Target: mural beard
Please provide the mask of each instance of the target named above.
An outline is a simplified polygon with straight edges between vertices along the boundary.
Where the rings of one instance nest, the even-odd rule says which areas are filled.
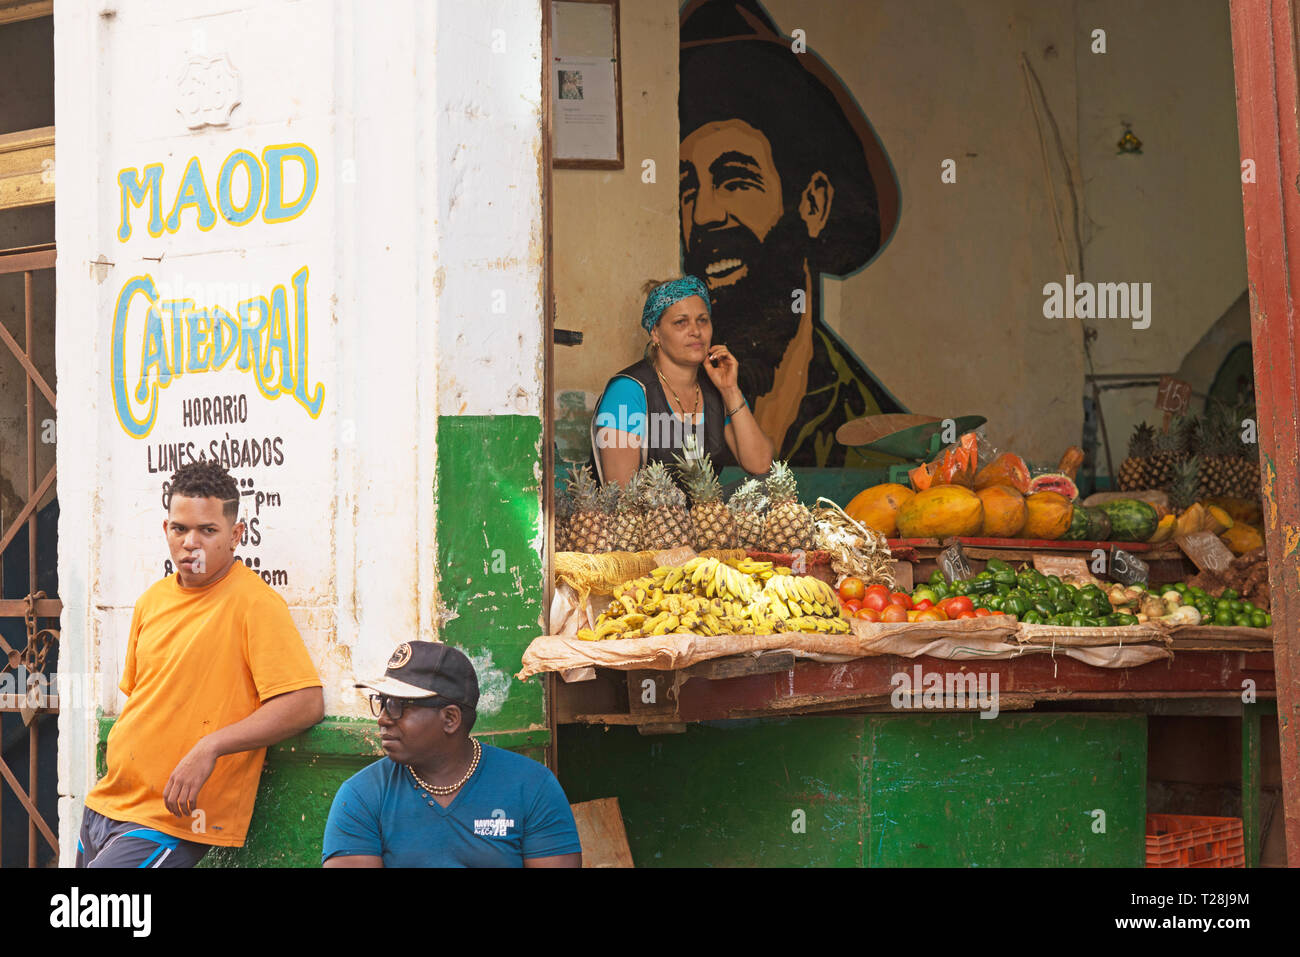
[[[762,241],[744,224],[720,229],[692,228],[690,249],[685,258],[686,272],[706,279],[706,266],[719,260],[737,258],[748,267],[747,275],[736,283],[710,290],[714,343],[725,344],[739,362],[739,387],[752,400],[772,390],[776,369],[798,328],[801,315],[792,311],[795,290],[804,289],[809,242],[806,226],[795,210],[787,211]],[[812,300],[812,290],[805,291],[805,299]]]

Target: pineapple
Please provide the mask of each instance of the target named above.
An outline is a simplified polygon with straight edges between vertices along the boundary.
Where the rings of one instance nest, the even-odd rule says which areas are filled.
[[[767,507],[767,501],[762,483],[756,479],[748,479],[732,495],[727,504],[736,525],[740,547],[757,549],[762,539],[764,514]]]
[[[617,536],[618,530],[617,506],[622,496],[622,488],[615,482],[607,482],[598,489],[596,496],[596,503],[604,518],[605,526],[605,546],[604,551],[614,551],[620,548]]]
[[[1247,445],[1241,441],[1240,429],[1244,418],[1253,417],[1253,411],[1248,404],[1229,406],[1220,403],[1207,417],[1203,448],[1201,496],[1226,496],[1249,499],[1258,498],[1258,464],[1254,457],[1257,452],[1257,445]]]
[[[1179,416],[1174,419],[1168,432],[1156,433],[1150,476],[1152,483],[1148,488],[1168,488],[1174,480],[1179,465],[1187,459],[1191,442],[1196,430],[1196,422],[1193,417]]]
[[[1199,456],[1193,456],[1175,466],[1174,478],[1168,489],[1170,506],[1176,513],[1180,513],[1197,502],[1198,497],[1200,462]]]
[[[574,510],[574,503],[571,495],[566,492],[559,492],[555,498],[554,547],[557,552],[570,551],[571,547],[569,527]]]
[[[796,549],[811,549],[814,538],[814,521],[810,510],[799,502],[796,480],[787,463],[775,462],[765,484],[770,503],[770,507],[764,519],[761,549],[772,552],[788,553]]]
[[[665,549],[691,545],[692,536],[691,517],[686,505],[686,497],[662,462],[653,462],[642,470],[644,474],[641,500],[644,511],[643,542],[648,548]]]
[[[631,477],[626,487],[621,489],[614,511],[614,528],[612,544],[615,550],[635,552],[643,549],[645,544],[643,540],[644,518],[640,501],[643,470],[640,470]],[[608,487],[618,488],[613,482]]]
[[[678,473],[686,484],[692,505],[690,512],[694,531],[693,545],[697,550],[712,549],[733,549],[738,547],[738,535],[736,523],[731,512],[722,501],[721,486],[716,477],[710,458],[706,452],[702,457],[687,461],[678,456],[675,460]]]
[[[580,468],[571,468],[568,487],[574,503],[574,512],[568,524],[569,539],[568,543],[572,551],[590,553],[609,551],[609,523],[607,515],[598,498],[598,489],[589,466],[584,465]]]
[[[1155,480],[1157,470],[1153,462],[1155,430],[1144,421],[1136,427],[1129,441],[1128,456],[1120,465],[1117,478],[1118,490],[1129,491],[1155,488],[1159,484]]]

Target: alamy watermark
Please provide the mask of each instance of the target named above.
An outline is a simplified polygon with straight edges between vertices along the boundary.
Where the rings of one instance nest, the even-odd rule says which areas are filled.
[[[21,704],[34,711],[52,706],[56,695],[59,709],[65,711],[96,708],[101,700],[104,676],[100,673],[52,672],[48,674],[37,672],[28,672],[21,664],[17,669],[0,672],[0,697],[11,695],[22,699]]]
[[[1065,283],[1047,283],[1043,288],[1044,301],[1043,314],[1045,318],[1114,319],[1129,319],[1133,329],[1147,329],[1151,323],[1151,282],[1108,283],[1076,282],[1073,274],[1067,274]]]
[[[632,447],[627,436],[636,435],[645,437],[639,444],[648,448],[687,449],[704,447],[704,422],[687,423],[673,413],[655,413],[629,412],[625,406],[621,406],[617,415],[610,413],[599,415],[596,420],[596,445],[599,449]]]
[[[979,708],[981,719],[994,719],[998,714],[999,674],[979,672],[926,672],[919,664],[914,666],[912,673],[896,672],[891,679],[892,692],[890,697],[891,705],[897,709],[924,709],[943,710]]]

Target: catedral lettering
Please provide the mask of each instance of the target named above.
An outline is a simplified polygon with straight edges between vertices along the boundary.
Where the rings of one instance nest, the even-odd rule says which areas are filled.
[[[320,414],[324,396],[323,384],[311,385],[308,370],[307,266],[293,273],[294,311],[290,322],[286,286],[276,285],[269,296],[254,296],[236,304],[233,315],[219,305],[197,306],[192,299],[161,299],[152,275],[131,277],[119,293],[114,316],[112,386],[115,412],[124,430],[135,439],[147,437],[156,421],[159,391],[183,374],[221,370],[233,357],[238,370],[252,373],[259,391],[269,399],[288,393],[314,418]],[[131,211],[148,207],[147,231],[152,238],[179,231],[184,215],[192,208],[198,229],[208,231],[216,224],[217,212],[229,225],[244,226],[260,212],[265,224],[284,223],[303,214],[313,199],[319,178],[316,155],[303,143],[266,146],[260,158],[245,149],[233,150],[221,165],[217,179],[215,208],[197,155],[188,160],[168,216],[162,216],[163,165],[157,163],[119,171],[121,219],[117,238],[124,243],[132,237]],[[188,408],[189,421],[233,421],[229,406]],[[302,170],[301,192],[295,200],[285,200],[286,163],[296,163]],[[132,388],[126,366],[127,346],[139,342],[141,359],[139,375]],[[246,421],[246,403],[240,411],[239,421]]]
[[[167,388],[178,375],[220,370],[234,357],[237,370],[252,373],[260,392],[269,399],[288,393],[314,418],[320,414],[325,388],[319,383],[309,389],[307,292],[308,270],[306,265],[293,274],[294,318],[289,320],[285,285],[274,286],[270,297],[254,297],[236,304],[237,319],[220,306],[196,307],[192,300],[161,300],[151,275],[135,276],[124,285],[118,298],[113,325],[113,398],[118,420],[129,436],[146,438],[156,421],[159,389]],[[133,390],[128,387],[125,358],[128,341],[141,343],[141,369]],[[132,318],[143,306],[145,315],[136,337],[131,336]],[[138,416],[133,403],[144,405]]]

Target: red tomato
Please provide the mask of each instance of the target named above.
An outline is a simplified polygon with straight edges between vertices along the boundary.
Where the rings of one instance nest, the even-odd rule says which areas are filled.
[[[934,602],[928,599],[923,599],[913,605],[914,609],[922,611],[934,607]]]
[[[839,585],[839,594],[842,600],[860,600],[864,595],[866,590],[865,585],[861,579],[854,577],[848,577]]]
[[[888,605],[881,613],[881,621],[886,622],[904,622],[908,620],[907,615],[907,609],[900,604],[894,603]]]
[[[862,601],[862,607],[872,609],[878,612],[882,612],[889,603],[888,593],[884,594],[868,590]]]
[[[962,612],[957,615],[957,620],[964,619],[972,619],[978,617],[973,611],[968,612]]]
[[[989,609],[985,608],[977,608],[973,611],[976,617],[987,617],[992,615],[992,613]]]
[[[841,603],[845,611],[850,613],[850,615],[863,607],[861,601],[857,599],[850,599]]]
[[[964,612],[973,612],[974,608],[972,600],[966,596],[955,596],[949,599],[945,610],[951,619],[959,616]]]
[[[946,620],[942,611],[936,607],[923,610],[917,614],[916,621],[941,621]]]
[[[901,592],[895,592],[890,594],[889,598],[891,603],[902,605],[906,609],[910,610],[913,606],[911,598],[907,593]]]
[[[888,587],[882,584],[875,584],[865,589],[865,595],[872,595],[877,594],[887,599],[890,593]]]
[[[873,622],[879,622],[881,619],[880,611],[869,607],[864,607],[857,611],[855,617],[861,620]]]

